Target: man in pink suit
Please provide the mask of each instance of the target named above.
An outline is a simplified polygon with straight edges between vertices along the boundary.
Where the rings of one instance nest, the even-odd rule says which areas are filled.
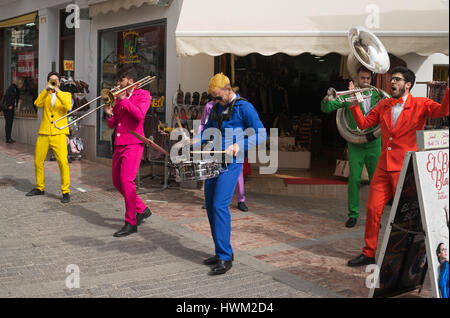
[[[122,237],[137,232],[137,227],[143,220],[151,215],[151,212],[137,195],[134,181],[138,171],[143,152],[144,146],[143,142],[138,139],[129,132],[132,131],[144,136],[144,122],[145,116],[150,106],[151,97],[148,91],[133,86],[116,97],[116,102],[114,108],[105,107],[107,125],[111,128],[116,128],[115,135],[115,143],[112,164],[112,177],[113,183],[116,188],[124,197],[126,210],[125,215],[125,224],[118,232],[114,233],[114,237]],[[136,70],[132,67],[128,66],[119,71],[118,78],[118,84],[123,88],[132,84],[137,80]]]
[[[245,203],[244,173],[244,169],[242,169],[240,174],[238,180],[236,187],[236,195],[238,202],[238,209],[239,209],[244,212],[248,212],[248,208]],[[202,131],[207,121],[212,108],[213,108],[215,102],[211,101],[205,105],[202,115],[201,120],[201,122],[198,131],[199,135]]]

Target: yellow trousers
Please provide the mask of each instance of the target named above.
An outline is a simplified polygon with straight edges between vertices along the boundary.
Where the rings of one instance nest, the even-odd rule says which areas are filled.
[[[35,164],[36,184],[36,188],[44,192],[45,187],[44,166],[44,162],[50,147],[51,147],[56,158],[60,170],[61,180],[61,188],[62,194],[69,193],[70,179],[69,167],[68,163],[67,138],[65,134],[51,135],[42,135],[40,134],[37,139],[35,150]]]

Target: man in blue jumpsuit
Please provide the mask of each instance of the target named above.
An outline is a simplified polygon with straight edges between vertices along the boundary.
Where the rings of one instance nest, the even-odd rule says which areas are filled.
[[[208,135],[213,131],[209,128],[215,128],[221,139],[221,149],[214,150],[224,150],[229,155],[233,156],[233,160],[227,166],[219,176],[205,181],[205,203],[215,248],[215,255],[203,261],[205,265],[214,265],[210,274],[215,275],[226,273],[232,266],[233,258],[233,250],[230,242],[231,232],[231,218],[229,208],[242,167],[244,159],[243,153],[265,141],[267,137],[265,129],[253,105],[234,92],[227,77],[222,72],[212,77],[209,83],[208,92],[212,97],[215,103],[202,133],[202,143],[209,141],[204,136]],[[256,132],[252,135],[242,133],[248,128],[252,128]]]

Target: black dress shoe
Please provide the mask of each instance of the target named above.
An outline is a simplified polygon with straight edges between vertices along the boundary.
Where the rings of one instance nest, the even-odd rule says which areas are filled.
[[[218,263],[219,259],[216,255],[214,256],[213,256],[204,260],[203,263],[205,265],[216,265]],[[234,254],[232,254],[231,262],[232,261],[234,260]]]
[[[11,144],[15,143],[15,140],[11,139],[10,139],[6,141],[6,143],[10,143]]]
[[[247,212],[248,211],[248,207],[245,204],[245,202],[238,202],[238,209],[244,212]]]
[[[26,196],[44,195],[45,193],[45,191],[42,191],[38,189],[35,188],[33,189],[26,194]]]
[[[232,266],[232,261],[230,260],[231,261],[218,260],[217,265],[211,269],[210,275],[218,275],[225,274]]]
[[[61,203],[69,203],[70,201],[70,195],[69,193],[65,193],[64,195],[63,193],[63,196],[61,200]]]
[[[218,261],[219,260],[217,256],[213,256],[213,257],[208,258],[203,261],[203,264],[206,265],[216,265]]]
[[[349,218],[346,223],[345,225],[347,228],[351,228],[355,226],[357,222],[357,218]]]
[[[115,233],[114,234],[113,236],[116,237],[121,237],[129,235],[137,232],[137,225],[134,225],[134,226],[129,223],[125,222],[125,224],[122,228],[122,229]]]
[[[137,225],[140,225],[143,220],[151,216],[152,214],[152,213],[148,207],[141,213],[137,213],[136,218]]]
[[[363,266],[364,265],[375,264],[375,258],[373,257],[368,257],[363,254],[362,254],[357,257],[349,261],[347,265],[351,267]]]

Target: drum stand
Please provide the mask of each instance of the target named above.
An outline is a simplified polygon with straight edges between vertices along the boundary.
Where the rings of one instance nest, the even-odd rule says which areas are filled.
[[[136,188],[138,191],[137,195],[138,194],[154,193],[166,190],[167,189],[180,189],[180,187],[178,186],[170,186],[169,183],[170,176],[169,165],[169,160],[168,155],[164,155],[164,160],[152,160],[153,163],[161,163],[164,165],[163,176],[157,176],[152,173],[151,175],[147,175],[142,177],[140,175],[140,171],[141,169],[139,167],[138,173],[136,179]],[[148,189],[141,187],[141,180],[149,177],[153,178],[157,177],[163,180],[163,184],[162,188],[158,189]]]

